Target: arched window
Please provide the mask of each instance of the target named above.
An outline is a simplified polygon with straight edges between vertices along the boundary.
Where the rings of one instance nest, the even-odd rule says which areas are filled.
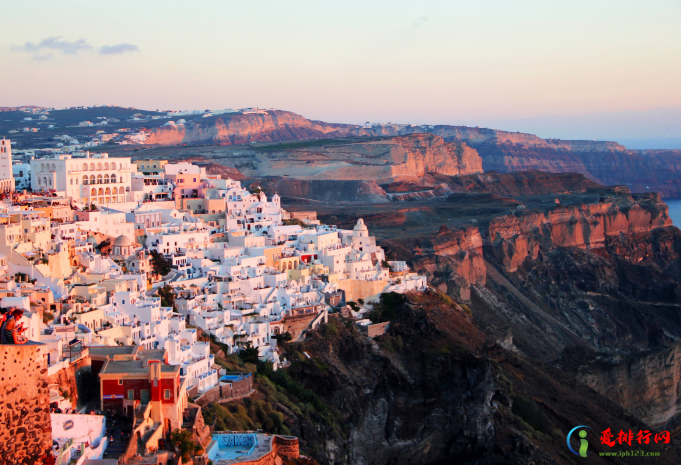
[[[41,171],[45,171],[45,164],[43,164],[45,163],[41,164]]]
[[[88,183],[92,184],[95,184],[95,177],[94,175],[90,175],[90,182]]]
[[[100,163],[97,164],[97,169],[98,171],[102,170],[102,164]]]
[[[116,169],[116,164],[117,163],[113,162],[111,164],[111,169],[114,170]]]
[[[83,172],[84,171],[88,171],[88,167],[87,163],[84,163],[82,167]]]
[[[54,171],[56,171],[56,165],[54,164],[52,164],[51,170]]]
[[[107,184],[109,183],[109,176],[110,175],[106,174],[104,176],[104,183]]]
[[[97,176],[97,184],[102,184],[102,175],[100,174],[98,175]]]
[[[98,192],[98,196],[99,194],[100,196],[104,195],[104,191],[103,188],[99,188]]]
[[[116,183],[116,175],[115,173],[111,175],[111,183]]]
[[[122,174],[120,177],[120,181],[118,181],[122,183],[125,182],[125,178]]]
[[[292,269],[292,262],[289,262],[288,264],[288,268],[289,270]]]
[[[90,165],[90,171],[94,171],[95,169],[95,165],[96,164],[92,163]]]
[[[91,189],[91,196],[94,196],[92,197],[96,196],[96,189],[92,188],[94,189]]]
[[[109,164],[110,163],[106,162],[104,164],[104,170],[109,170]]]
[[[108,186],[105,191],[105,195],[109,195],[111,194],[111,190]]]

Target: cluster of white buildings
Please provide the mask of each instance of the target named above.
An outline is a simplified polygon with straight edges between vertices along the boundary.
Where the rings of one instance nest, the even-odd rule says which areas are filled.
[[[49,345],[51,373],[74,357],[73,340],[87,346],[135,345],[148,350],[165,349],[169,365],[178,365],[189,386],[203,392],[219,384],[218,369],[205,336],[209,336],[235,353],[249,346],[257,349],[261,358],[272,362],[275,368],[285,366],[277,347],[278,336],[287,333],[300,338],[305,330],[327,320],[328,313],[349,301],[377,299],[382,293],[425,290],[426,278],[409,272],[404,262],[389,262],[361,218],[351,231],[310,221],[308,226],[285,224],[288,213],[281,208],[278,194],[268,199],[263,192],[252,193],[238,181],[207,175],[204,169],[187,163],[171,164],[159,159],[133,163],[129,157],[109,158],[106,153],[79,157],[64,155],[30,161],[32,191],[50,191],[50,195],[18,194],[0,204],[0,287],[0,305],[23,307],[30,338]],[[0,147],[6,147],[11,168],[10,141],[2,140]],[[0,181],[4,174],[15,183],[11,170],[0,172]]]

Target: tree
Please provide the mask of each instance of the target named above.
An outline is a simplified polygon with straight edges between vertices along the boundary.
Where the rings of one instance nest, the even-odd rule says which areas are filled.
[[[154,270],[154,272],[163,276],[167,275],[172,269],[170,261],[165,259],[165,257],[155,250],[151,250],[151,264]]]
[[[246,363],[251,363],[257,366],[259,359],[259,353],[258,349],[251,346],[250,342],[248,342],[243,350],[239,353],[239,357]]]
[[[174,300],[175,296],[173,288],[169,285],[166,285],[158,289],[157,293],[161,299],[161,305],[165,307],[174,307]]]
[[[193,440],[193,435],[191,431],[184,429],[177,429],[171,433],[171,440],[173,443],[179,450],[182,457],[183,461],[188,461],[192,455],[194,455],[197,451],[202,450],[202,447]]]
[[[273,336],[280,343],[284,343],[288,342],[292,340],[292,336],[289,331]]]

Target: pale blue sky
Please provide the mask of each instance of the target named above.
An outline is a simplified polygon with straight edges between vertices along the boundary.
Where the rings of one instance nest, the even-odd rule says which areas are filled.
[[[3,68],[0,78],[0,105],[34,104],[57,107],[108,103],[150,109],[194,109],[257,106],[291,110],[310,118],[339,122],[389,121],[481,125],[492,122],[551,115],[576,115],[681,106],[681,1],[673,0],[631,1],[627,0],[553,1],[497,0],[455,1],[238,1],[9,1],[3,3],[0,51]]]

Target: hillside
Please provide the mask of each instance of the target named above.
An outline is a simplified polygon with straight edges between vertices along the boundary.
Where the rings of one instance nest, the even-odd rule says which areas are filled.
[[[189,144],[207,144],[230,145],[246,144],[256,142],[264,142],[319,139],[324,138],[327,134],[352,129],[352,125],[332,124],[309,120],[292,112],[277,110],[266,110],[256,113],[233,113],[192,120],[183,125],[158,127],[151,129],[147,143],[152,144],[166,145]]]

